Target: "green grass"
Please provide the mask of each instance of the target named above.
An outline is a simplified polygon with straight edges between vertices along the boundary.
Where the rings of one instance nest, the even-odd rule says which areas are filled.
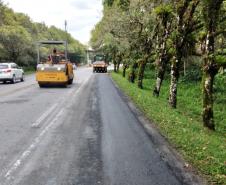
[[[24,67],[23,69],[26,75],[35,73],[35,68],[33,67]]]
[[[129,83],[127,79],[122,77],[121,73],[111,73],[112,78],[125,93],[125,94],[129,96],[145,114],[145,115],[157,125],[161,133],[166,136],[171,144],[182,154],[184,158],[202,174],[206,177],[210,184],[226,184],[226,103],[226,90],[225,83],[216,92],[216,103],[214,107],[215,111],[216,131],[214,132],[204,128],[201,119],[202,103],[201,88],[200,83],[188,83],[180,82],[178,89],[178,109],[172,109],[168,106],[168,102],[167,100],[169,92],[169,80],[164,81],[160,96],[159,98],[153,97],[152,92],[155,83],[154,76],[154,72],[147,71],[149,72],[145,74],[144,85],[144,90],[138,89],[136,84]]]

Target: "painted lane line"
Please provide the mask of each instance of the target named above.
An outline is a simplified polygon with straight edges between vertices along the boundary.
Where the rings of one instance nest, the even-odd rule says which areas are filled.
[[[11,167],[4,176],[6,179],[7,180],[12,180],[13,178],[12,174],[21,166],[30,155],[35,148],[37,148],[37,147],[40,142],[42,138],[49,130],[59,119],[64,113],[65,110],[63,108],[56,116],[42,131],[35,139],[32,143],[22,154]]]
[[[32,124],[32,128],[38,128],[43,121],[52,113],[55,108],[56,110],[56,108],[58,104],[59,103],[54,103],[56,104],[52,104],[54,105],[52,106],[45,112]],[[89,78],[85,80],[77,90],[75,93],[72,89],[71,92],[68,93],[69,97],[74,95],[78,94],[85,84],[88,82]],[[62,100],[62,102],[66,102],[65,101],[67,98],[68,97],[64,97]]]
[[[67,107],[64,108],[59,111],[61,112],[58,112],[52,121],[47,125],[43,129],[39,135],[35,138],[31,144],[17,159],[6,172],[5,175],[3,175],[7,181],[13,180],[14,178],[13,176],[20,166],[24,165],[26,160],[38,146],[42,140],[44,136],[57,121],[64,115],[67,108]],[[90,77],[84,81],[81,85],[75,92],[73,91],[69,93],[73,97],[79,93],[81,92],[81,91],[87,83],[89,81]],[[42,115],[37,121],[39,120],[40,124],[42,119],[43,121],[44,119],[44,117],[46,117],[48,112],[50,115],[51,111],[49,110],[54,110],[55,107],[56,109],[57,104],[55,104]],[[35,123],[37,123],[36,121]]]
[[[75,90],[77,91],[74,91],[70,92],[69,96],[73,97],[79,93],[80,93],[81,89],[86,85],[90,78],[90,76],[88,79],[84,80],[84,82],[78,87],[79,88]]]
[[[38,128],[43,121],[48,117],[50,113],[52,113],[53,110],[57,107],[57,103],[52,106],[38,118],[32,125],[33,128]]]

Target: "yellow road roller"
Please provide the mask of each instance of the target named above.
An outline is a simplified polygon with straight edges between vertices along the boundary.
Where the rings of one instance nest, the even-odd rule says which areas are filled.
[[[61,85],[65,87],[68,85],[73,83],[74,76],[72,63],[67,59],[67,42],[65,41],[40,41],[38,42],[37,43],[37,47],[38,55],[36,73],[36,80],[38,83],[40,87],[46,87],[52,85]],[[64,45],[65,47],[65,51],[60,53],[54,48],[52,53],[48,56],[48,58],[43,61],[40,61],[40,47],[43,45]]]

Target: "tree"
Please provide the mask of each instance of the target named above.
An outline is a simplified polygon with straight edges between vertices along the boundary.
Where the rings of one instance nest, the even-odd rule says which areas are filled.
[[[19,58],[24,55],[25,55],[29,48],[31,41],[31,37],[29,34],[23,27],[19,26],[4,26],[0,27],[0,44],[2,45],[6,52],[6,54],[5,58],[14,62],[19,62]]]
[[[175,20],[175,28],[172,34],[173,45],[175,50],[173,56],[173,58],[171,64],[171,79],[170,90],[169,103],[172,108],[176,108],[177,104],[177,89],[180,72],[180,67],[182,62],[184,46],[186,45],[187,39],[192,32],[195,31],[194,28],[194,24],[196,23],[193,16],[198,5],[200,1],[198,0],[176,0],[172,2],[175,3],[175,11],[176,15]]]
[[[226,68],[225,55],[226,57],[226,31],[225,27],[226,15],[226,3],[223,3],[224,0],[163,0],[129,0],[104,0],[104,15],[102,19],[96,26],[92,34],[92,46],[100,49],[104,48],[105,55],[114,63],[114,71],[117,72],[120,62],[123,63],[123,77],[128,76],[129,81],[133,83],[137,82],[138,88],[143,88],[143,79],[147,63],[156,62],[157,76],[153,94],[159,96],[161,86],[169,63],[170,65],[170,73],[171,77],[170,82],[168,103],[173,108],[177,108],[177,95],[179,78],[182,71],[182,65],[186,61],[189,68],[191,65],[195,72],[199,72],[201,68],[201,62],[203,59],[203,119],[204,125],[211,129],[214,129],[213,112],[213,88],[214,78],[220,69]],[[187,76],[190,75],[188,70]],[[200,78],[195,79],[200,80]]]
[[[220,11],[223,1],[224,0],[204,0],[202,1],[203,5],[203,10],[205,25],[206,34],[205,43],[203,50],[203,120],[204,126],[209,128],[210,129],[214,130],[215,128],[213,112],[213,87],[214,79],[216,75],[218,72],[219,67],[216,61],[215,39],[216,37],[217,27],[219,19]]]
[[[153,95],[157,96],[158,97],[160,93],[161,86],[164,79],[164,77],[167,65],[169,63],[170,59],[169,48],[171,46],[167,46],[167,42],[169,38],[171,30],[172,12],[173,11],[171,5],[167,4],[161,4],[155,8],[156,20],[156,22],[158,22],[156,29],[157,39],[156,38],[157,42],[156,50],[157,56],[156,64],[157,70],[157,76],[156,83],[154,88]]]

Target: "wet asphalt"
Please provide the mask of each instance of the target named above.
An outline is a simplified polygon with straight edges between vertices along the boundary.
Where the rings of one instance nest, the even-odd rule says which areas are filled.
[[[183,184],[176,176],[160,156],[158,151],[148,135],[144,130],[139,121],[130,109],[114,85],[108,74],[93,74],[91,68],[81,68],[76,71],[76,78],[74,84],[66,88],[55,87],[40,89],[36,83],[33,75],[30,75],[24,83],[18,83],[14,85],[6,84],[0,84],[0,139],[0,185],[7,185],[96,185],[176,185]]]

